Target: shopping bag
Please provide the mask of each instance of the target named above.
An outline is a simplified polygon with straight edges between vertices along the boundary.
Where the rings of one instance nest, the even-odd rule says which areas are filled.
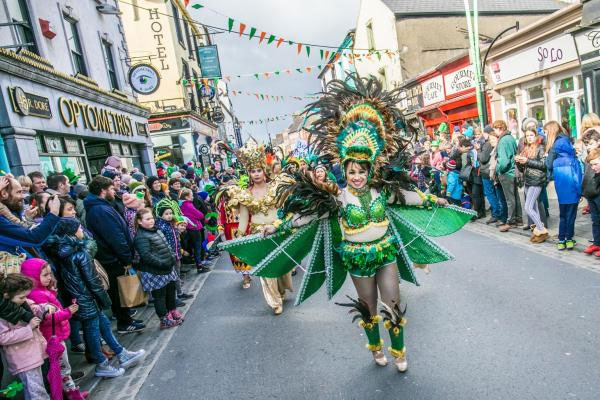
[[[117,277],[118,287],[120,299],[120,303],[122,307],[135,307],[147,303],[147,295],[143,290],[140,278],[137,274],[132,274],[127,267],[125,275]]]
[[[26,255],[23,253],[15,255],[5,251],[0,251],[0,272],[5,278],[8,274],[15,273],[20,273],[21,267],[21,263],[26,260]]]

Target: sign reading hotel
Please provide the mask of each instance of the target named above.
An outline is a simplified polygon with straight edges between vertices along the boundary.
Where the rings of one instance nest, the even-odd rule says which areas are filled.
[[[567,63],[573,61],[578,60],[578,55],[572,35],[566,34],[530,47],[501,59],[491,64],[492,77],[495,84],[499,84]]]
[[[475,71],[473,65],[471,65],[445,75],[444,78],[444,83],[446,96],[450,96],[459,93],[464,92],[470,89],[474,89],[476,85]]]
[[[59,97],[58,102],[58,108],[61,119],[65,126],[78,128],[81,127],[88,130],[128,136],[134,136],[134,131],[131,120],[129,116],[75,100],[64,97]]]
[[[423,82],[422,84],[423,102],[424,106],[428,106],[439,102],[444,101],[445,97],[444,92],[444,82],[443,77],[440,75]]]

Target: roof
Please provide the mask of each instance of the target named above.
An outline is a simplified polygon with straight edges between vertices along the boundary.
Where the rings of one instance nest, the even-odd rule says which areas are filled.
[[[520,14],[551,13],[560,9],[568,5],[567,3],[556,0],[478,0],[479,14]],[[382,0],[396,16],[414,16],[435,14],[440,15],[455,15],[459,14],[463,15],[465,12],[463,0],[446,0],[442,1],[422,0]]]

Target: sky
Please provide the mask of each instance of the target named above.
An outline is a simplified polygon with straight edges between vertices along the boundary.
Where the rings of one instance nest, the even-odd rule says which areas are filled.
[[[307,57],[304,48],[299,56],[296,45],[291,46],[284,42],[277,49],[274,42],[269,45],[264,41],[259,46],[258,37],[262,31],[281,37],[287,40],[339,47],[348,31],[355,27],[360,0],[191,0],[188,9],[195,21],[222,28],[228,28],[228,16],[235,20],[233,31],[239,31],[239,21],[248,25],[244,33],[250,33],[250,27],[257,27],[256,36],[251,40],[247,37],[228,32],[212,35],[213,42],[218,48],[223,76],[236,75],[296,68],[324,64],[318,48],[311,47],[311,56]],[[262,75],[258,81],[255,77],[232,78],[229,84],[230,90],[288,96],[305,96],[321,91],[318,73],[313,70],[310,74],[293,72],[289,75],[285,73],[265,79]],[[235,114],[239,120],[256,120],[301,111],[310,100],[304,99],[300,101],[291,99],[280,101],[256,100],[255,96],[231,96]],[[272,138],[291,124],[292,118],[256,125],[242,125],[243,141],[250,135],[263,143],[268,143],[267,128]],[[190,6],[198,2],[205,7],[197,10]]]

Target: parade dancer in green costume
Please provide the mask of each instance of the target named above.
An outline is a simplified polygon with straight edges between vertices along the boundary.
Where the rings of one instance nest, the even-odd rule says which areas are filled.
[[[314,122],[310,140],[315,152],[340,164],[349,185],[340,191],[335,184],[317,181],[302,173],[295,174],[295,182],[279,186],[280,206],[280,220],[264,228],[263,235],[256,235],[224,243],[222,247],[254,267],[253,274],[263,277],[274,277],[297,266],[299,261],[307,256],[308,262],[296,304],[300,303],[314,293],[326,282],[329,299],[334,296],[349,273],[359,298],[339,305],[350,307],[368,339],[367,348],[371,351],[376,364],[382,366],[388,363],[382,349],[383,340],[380,336],[379,324],[382,320],[390,338],[389,352],[395,359],[394,365],[401,373],[407,370],[406,350],[404,345],[405,309],[400,303],[399,278],[417,284],[413,267],[449,260],[453,257],[427,237],[451,234],[459,229],[472,218],[473,212],[447,205],[447,201],[413,190],[405,168],[409,155],[407,149],[410,143],[402,139],[397,129],[403,119],[395,105],[399,100],[399,91],[385,92],[376,79],[365,80],[353,77],[352,82],[332,81],[321,99],[308,106],[307,110],[317,110],[319,119]],[[379,292],[381,296],[383,317],[377,314]]]

